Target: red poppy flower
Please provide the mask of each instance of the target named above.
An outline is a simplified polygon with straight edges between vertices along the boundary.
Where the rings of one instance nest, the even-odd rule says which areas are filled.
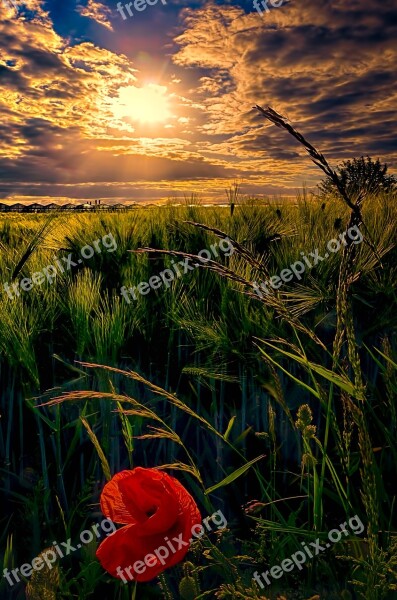
[[[178,480],[164,472],[156,469],[138,467],[132,470],[125,470],[115,475],[105,486],[101,495],[101,509],[104,515],[115,523],[126,524],[100,544],[96,554],[103,568],[113,576],[122,579],[125,583],[134,579],[139,582],[150,581],[166,569],[182,561],[189,549],[192,539],[192,527],[201,524],[201,515],[194,500]]]

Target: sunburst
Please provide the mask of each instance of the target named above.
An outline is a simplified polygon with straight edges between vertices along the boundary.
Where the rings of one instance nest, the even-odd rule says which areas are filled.
[[[150,83],[142,87],[129,86],[120,88],[118,92],[118,97],[112,100],[112,108],[115,116],[119,118],[123,118],[127,117],[132,120],[150,124],[155,123],[164,123],[172,116],[167,95],[167,88],[153,83]]]

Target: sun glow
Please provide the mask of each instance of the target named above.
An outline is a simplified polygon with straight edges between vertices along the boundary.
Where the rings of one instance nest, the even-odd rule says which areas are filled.
[[[135,121],[139,121],[143,123],[159,123],[164,122],[172,116],[166,94],[167,87],[151,83],[145,86],[140,88],[132,86],[124,87],[119,89],[117,98],[113,99],[112,103],[115,116],[119,118],[127,117]]]

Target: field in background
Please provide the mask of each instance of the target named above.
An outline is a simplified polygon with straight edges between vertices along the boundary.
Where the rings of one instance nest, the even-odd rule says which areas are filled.
[[[0,536],[3,561],[8,568],[28,562],[55,541],[76,536],[99,516],[98,496],[104,482],[103,463],[98,457],[98,442],[113,473],[131,466],[175,465],[174,473],[192,492],[206,515],[220,507],[228,520],[229,532],[207,542],[205,557],[200,544],[188,555],[201,598],[266,598],[271,593],[254,587],[251,574],[267,570],[297,550],[304,539],[313,539],[357,513],[367,528],[361,541],[346,540],[303,571],[286,576],[278,584],[289,600],[319,593],[322,598],[391,598],[396,580],[396,550],[395,476],[397,460],[396,351],[396,198],[370,197],[363,209],[365,243],[358,245],[344,282],[341,250],[283,287],[273,300],[257,298],[244,282],[260,281],[278,273],[317,248],[323,256],[327,242],[346,230],[350,212],[339,200],[298,200],[295,204],[254,206],[243,202],[231,214],[226,208],[193,206],[152,208],[119,215],[0,215],[0,347],[2,494],[6,511]],[[135,254],[127,251],[145,247],[195,254],[217,242],[215,233],[192,225],[196,222],[223,232],[246,249],[219,259],[220,273],[202,267],[128,304],[120,297],[120,286],[132,287],[171,266],[172,257],[162,254]],[[47,598],[131,598],[131,591],[105,574],[95,559],[95,543],[59,563]],[[81,248],[106,234],[112,234],[118,244],[115,253],[101,252],[72,270],[11,300],[2,288],[19,265],[17,278],[27,277],[71,252],[78,256]],[[184,571],[179,565],[157,582],[138,586],[137,598],[185,598],[177,588]],[[207,490],[261,454],[266,456],[240,477],[206,495]],[[167,424],[169,434],[139,439],[140,435],[154,434],[145,407],[149,407]],[[124,415],[121,394],[139,401],[135,416]],[[1,580],[3,598],[17,598],[25,584],[10,586]],[[138,372],[145,380],[92,366],[101,365]],[[30,599],[44,598],[43,581],[33,581]],[[66,392],[69,400],[54,406],[36,407]],[[335,360],[335,336],[348,334]],[[153,383],[183,402],[173,402],[171,395],[154,393]],[[338,314],[347,320],[344,333],[337,325]],[[255,500],[263,502],[254,509],[245,506]],[[92,430],[98,441],[94,448]]]

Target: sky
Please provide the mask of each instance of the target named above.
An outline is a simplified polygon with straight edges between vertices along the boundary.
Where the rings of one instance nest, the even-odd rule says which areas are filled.
[[[397,172],[396,104],[397,0],[287,0],[259,14],[251,1],[153,0],[138,0],[128,8],[113,0],[0,0],[0,198],[2,202],[73,201],[100,199],[104,202],[143,201],[147,202],[180,199],[197,192],[203,200],[226,202],[225,190],[238,181],[244,195],[290,197],[304,186],[314,189],[322,175],[294,139],[266,121],[252,108],[255,104],[270,106],[283,115],[335,165],[347,159],[367,154],[388,163],[393,174]]]

